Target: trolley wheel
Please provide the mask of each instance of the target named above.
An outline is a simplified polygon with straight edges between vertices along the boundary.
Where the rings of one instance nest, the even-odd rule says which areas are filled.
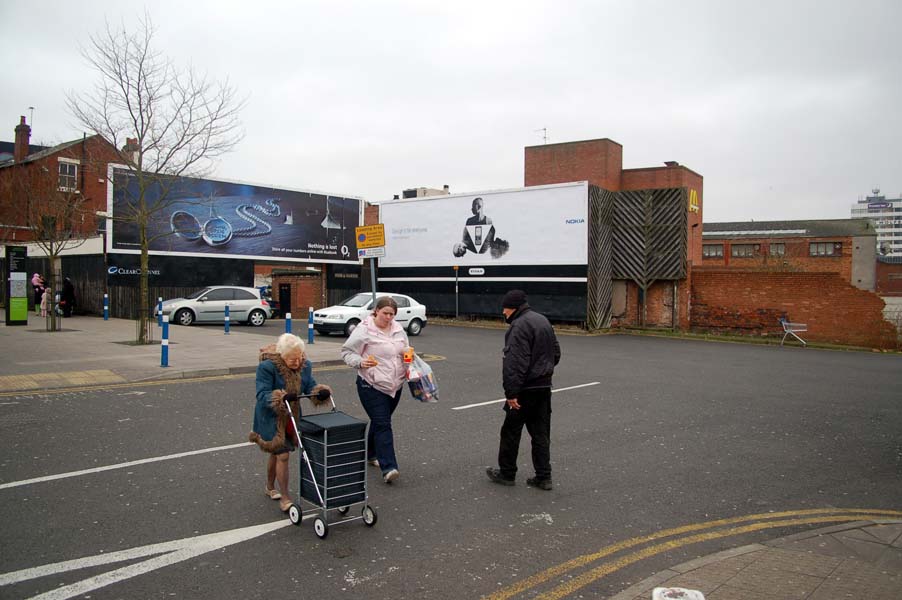
[[[314,522],[314,530],[317,536],[321,539],[325,539],[328,534],[328,527],[326,523],[320,518],[316,518]]]
[[[300,525],[302,521],[302,512],[300,507],[295,504],[291,504],[288,511],[288,515],[290,522],[296,526]]]
[[[371,527],[375,525],[377,521],[377,515],[373,508],[368,505],[365,505],[362,511],[362,518],[366,526]]]
[[[350,508],[349,506],[342,506],[344,507],[339,507],[337,510],[339,514],[344,515],[345,515],[349,512]]]

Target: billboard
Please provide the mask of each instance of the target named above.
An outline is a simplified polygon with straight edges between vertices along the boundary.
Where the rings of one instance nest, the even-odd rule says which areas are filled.
[[[150,207],[157,205],[163,208],[154,212],[148,226],[149,249],[151,254],[227,258],[248,258],[305,262],[358,263],[354,229],[363,223],[363,199],[211,179],[173,178],[155,182],[145,191],[145,204]],[[109,166],[108,211],[111,220],[108,224],[108,252],[141,253],[138,229],[133,216],[138,196],[138,185],[135,177],[127,168]]]
[[[464,194],[434,196],[387,202],[380,205],[380,221],[385,226],[385,256],[379,259],[380,267],[543,265],[586,265],[588,256],[588,182],[562,184]]]

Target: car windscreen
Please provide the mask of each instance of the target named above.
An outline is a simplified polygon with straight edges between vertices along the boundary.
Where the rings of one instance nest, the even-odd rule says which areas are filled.
[[[340,305],[342,306],[357,307],[361,307],[366,305],[370,302],[372,298],[372,294],[366,293],[360,293],[341,302]]]
[[[189,295],[185,296],[185,299],[195,299],[199,297],[208,291],[209,291],[210,288],[204,288],[200,290]]]

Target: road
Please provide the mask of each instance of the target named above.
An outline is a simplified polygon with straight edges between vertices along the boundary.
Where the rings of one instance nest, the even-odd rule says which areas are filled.
[[[412,340],[419,353],[436,356],[441,402],[419,405],[406,392],[394,421],[402,479],[387,487],[371,472],[369,502],[378,512],[378,524],[369,529],[359,521],[332,526],[325,541],[315,537],[310,520],[295,528],[263,494],[264,454],[245,442],[254,402],[252,375],[0,398],[0,506],[3,516],[0,549],[0,595],[4,598],[291,598],[605,598],[658,571],[700,555],[829,524],[839,509],[902,510],[902,373],[899,356],[624,336],[560,336],[564,358],[555,376],[552,451],[555,489],[549,493],[522,485],[530,471],[526,438],[521,451],[521,477],[516,487],[495,486],[482,473],[494,461],[502,415],[499,377],[503,331],[436,326]],[[362,418],[350,370],[318,370],[317,380],[332,385],[341,410]],[[641,557],[614,564],[605,558],[638,546],[640,536],[669,536],[670,545],[645,546]],[[735,531],[713,534],[710,521],[734,519]]]

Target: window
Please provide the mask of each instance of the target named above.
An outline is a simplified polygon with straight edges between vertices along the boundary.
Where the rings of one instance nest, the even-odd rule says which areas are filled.
[[[236,300],[256,300],[257,296],[247,290],[235,289],[233,291],[235,301]]]
[[[207,293],[204,299],[207,301],[218,301],[233,300],[233,290],[230,288],[221,288],[219,289],[214,289]]]
[[[771,243],[769,246],[769,254],[772,256],[777,256],[781,257],[785,256],[785,243]]]
[[[409,300],[405,297],[397,296],[392,296],[399,308],[405,308],[410,306]]]
[[[758,254],[760,248],[760,244],[735,244],[731,246],[731,257],[753,257]]]
[[[702,251],[703,258],[723,258],[723,244],[703,244],[703,253]]]
[[[841,256],[842,252],[842,242],[813,242],[809,244],[809,252],[810,256]]]
[[[77,175],[78,163],[65,162],[61,160],[59,163],[59,170],[58,185],[59,191],[69,192],[73,192],[77,191]]]

